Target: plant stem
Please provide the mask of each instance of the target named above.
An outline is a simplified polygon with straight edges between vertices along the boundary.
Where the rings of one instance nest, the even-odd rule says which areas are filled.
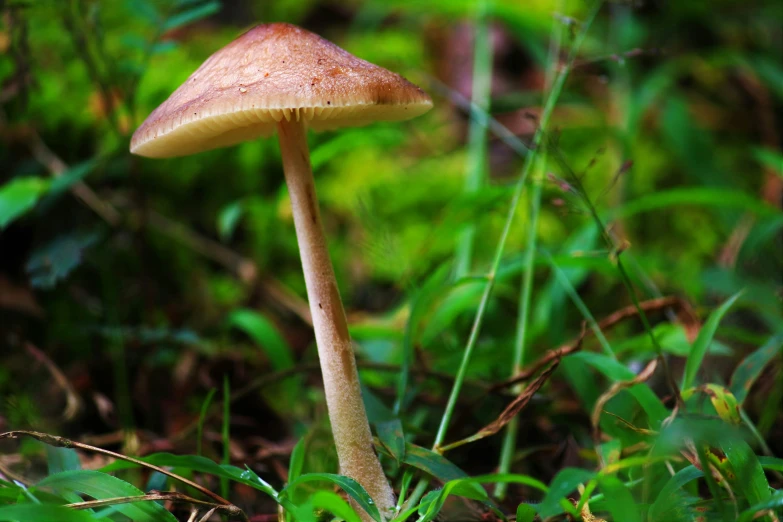
[[[501,262],[505,249],[506,244],[519,202],[535,159],[545,131],[557,100],[562,91],[577,52],[585,38],[586,33],[602,4],[602,0],[598,0],[593,5],[573,45],[568,59],[553,84],[551,92],[544,107],[539,123],[539,127],[533,139],[532,150],[526,157],[522,172],[516,184],[510,204],[503,230],[495,251],[490,270],[487,276],[487,280],[457,374],[433,445],[433,450],[438,451],[445,438],[470,361],[474,349],[476,345],[485,314],[494,285],[496,274]]]
[[[533,180],[533,190],[530,196],[530,210],[525,257],[525,271],[523,277],[518,313],[518,319],[514,347],[514,354],[512,364],[512,377],[521,372],[525,363],[527,332],[530,310],[537,245],[538,220],[540,208],[543,181],[546,168],[546,156],[541,156],[539,160],[540,181]],[[516,446],[516,441],[519,429],[519,416],[514,416],[507,426],[502,445],[498,473],[506,473],[510,471]],[[559,57],[561,45],[561,33],[559,20],[554,19],[549,51],[549,66],[547,70],[545,90],[545,97],[551,88],[559,62]],[[504,499],[508,488],[508,482],[498,482],[495,487],[494,493],[497,498]],[[522,392],[522,386],[518,385],[513,388],[513,393],[518,394]],[[557,12],[562,12],[563,4],[562,0],[557,4]]]
[[[472,104],[482,112],[488,112],[489,104],[492,70],[492,51],[487,16],[488,0],[484,0],[479,3],[474,35],[472,97]],[[469,128],[467,173],[463,193],[469,195],[478,192],[485,178],[485,168],[487,156],[487,127],[481,119],[472,114]],[[455,273],[457,278],[464,277],[470,271],[476,228],[471,222],[460,235],[455,262]]]
[[[527,332],[533,283],[533,275],[535,268],[535,258],[537,233],[542,187],[534,178],[532,194],[530,196],[530,211],[527,244],[525,254],[525,270],[523,277],[518,314],[517,328],[514,345],[514,354],[512,364],[512,377],[521,372],[525,363]],[[519,416],[514,416],[506,428],[502,445],[498,473],[508,473],[511,467],[516,446],[516,441],[519,429]],[[508,486],[507,482],[498,482],[495,486],[494,493],[497,498],[504,499]],[[522,385],[516,385],[511,392],[518,395],[522,389]],[[540,161],[542,172],[545,164],[543,157]]]
[[[283,120],[278,125],[278,134],[286,180],[290,196],[294,220],[324,384],[327,405],[339,461],[341,473],[358,481],[368,492],[381,512],[388,515],[394,507],[393,493],[374,450],[370,429],[362,398],[355,359],[345,314],[328,251],[319,212],[306,137],[304,122]],[[371,520],[368,514],[356,506],[365,521]]]

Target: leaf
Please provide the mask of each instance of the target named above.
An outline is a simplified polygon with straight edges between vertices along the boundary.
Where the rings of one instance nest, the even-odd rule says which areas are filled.
[[[424,497],[418,511],[422,515],[420,522],[431,520],[437,516],[449,495],[457,495],[480,501],[492,509],[499,518],[506,518],[489,499],[486,493],[480,484],[499,483],[510,483],[523,484],[547,492],[547,486],[541,482],[529,476],[517,474],[491,474],[459,479],[445,483],[443,489],[432,491]],[[473,496],[476,492],[480,492],[480,497]]]
[[[647,381],[654,373],[657,367],[658,359],[652,359],[634,378],[626,381],[617,381],[605,392],[599,397],[595,404],[591,417],[591,422],[594,428],[598,429],[601,416],[607,403],[614,397],[623,390]]]
[[[769,362],[777,355],[781,354],[781,347],[783,347],[783,332],[779,332],[774,335],[762,346],[742,360],[735,370],[731,378],[730,385],[730,389],[739,404],[743,403],[755,381]]]
[[[280,498],[285,498],[291,494],[289,493],[300,484],[308,482],[315,482],[326,481],[338,486],[346,492],[363,509],[375,520],[381,522],[381,516],[377,506],[363,487],[354,479],[341,475],[326,473],[309,473],[301,476],[287,485],[280,493]]]
[[[51,180],[47,197],[57,197],[63,192],[69,189],[75,184],[83,180],[89,174],[93,171],[97,164],[97,160],[93,159],[70,166],[70,168],[55,178]]]
[[[444,290],[451,284],[451,264],[447,263],[440,266],[424,283],[411,300],[410,307],[410,313],[406,325],[403,340],[403,356],[397,388],[397,395],[394,407],[394,413],[398,414],[402,411],[407,393],[407,388],[411,362],[413,358],[415,344],[418,337],[420,324],[426,314]]]
[[[251,470],[246,470],[230,465],[220,465],[207,458],[194,455],[176,455],[168,453],[155,453],[144,457],[136,457],[140,461],[160,467],[179,468],[208,474],[229,479],[247,485],[264,492],[273,498],[277,500],[278,492]],[[131,462],[119,460],[100,469],[104,472],[108,472],[139,467],[141,465]]]
[[[296,480],[302,473],[306,449],[306,438],[302,437],[297,443],[292,451],[290,459],[288,477],[289,482]]]
[[[752,506],[741,513],[738,520],[740,522],[749,522],[755,519],[757,513],[768,510],[779,510],[783,505],[783,490],[778,490],[767,499]]]
[[[695,206],[710,206],[743,210],[758,216],[780,215],[780,211],[771,205],[760,202],[757,198],[732,188],[728,188],[688,187],[655,192],[635,199],[607,214],[612,219],[626,219],[635,215],[655,210],[663,210],[680,205]]]
[[[216,13],[220,10],[220,3],[217,1],[208,1],[185,10],[167,19],[163,26],[163,31],[167,32],[184,25],[190,24]]]
[[[56,505],[38,504],[16,504],[18,505],[4,506],[0,507],[0,521],[19,522],[19,521],[30,522],[94,522],[96,518],[85,512],[75,510]]]
[[[275,371],[287,369],[295,366],[291,348],[273,324],[265,317],[259,313],[249,309],[239,309],[230,314],[227,321],[229,325],[242,331],[250,337],[262,348],[269,358]]]
[[[374,425],[385,422],[391,421],[397,418],[392,410],[386,406],[382,400],[367,386],[361,383],[360,384],[362,398],[368,418],[369,422]]]
[[[361,522],[359,515],[338,495],[332,491],[322,490],[317,490],[311,497],[309,501],[314,508],[322,509],[342,519],[346,522]]]
[[[39,482],[35,487],[42,488],[51,488],[59,492],[84,494],[97,500],[122,497],[144,496],[143,492],[134,486],[120,479],[99,471],[89,470],[79,470],[77,471],[67,471],[48,476]],[[114,510],[127,516],[135,522],[155,522],[166,521],[177,522],[177,520],[171,513],[155,502],[144,501],[139,503],[116,504],[112,506]]]
[[[653,334],[664,352],[683,357],[687,357],[691,350],[691,343],[688,339],[686,326],[680,323],[663,322],[653,327]],[[648,333],[645,332],[621,342],[615,342],[613,346],[616,353],[631,352],[635,354],[655,354],[655,349]],[[732,349],[724,344],[713,340],[709,347],[708,353],[712,355],[732,355]]]
[[[731,392],[725,388],[721,386],[713,384],[708,384],[703,387],[704,391],[710,398],[712,404],[721,419],[730,424],[739,425],[741,421],[738,402]]]
[[[516,512],[516,522],[533,522],[535,517],[537,513],[535,508],[528,504],[522,504],[518,505]]]
[[[455,465],[443,456],[425,448],[411,443],[406,443],[406,447],[405,456],[403,462],[408,465],[421,470],[433,476],[444,483],[451,481],[468,477],[468,474]]]
[[[763,502],[770,498],[770,488],[762,466],[752,449],[745,441],[738,439],[728,439],[721,442],[721,447],[736,476],[736,487],[740,489],[751,504]]]
[[[84,252],[98,242],[101,236],[98,232],[75,232],[68,235],[59,237],[35,250],[31,255],[25,267],[31,279],[32,287],[48,289],[54,287],[56,283],[66,277],[82,263]]]
[[[764,469],[773,470],[783,472],[783,459],[774,457],[760,456],[758,458],[759,462]]]
[[[612,516],[612,520],[627,522],[641,522],[641,517],[635,501],[630,491],[626,485],[617,478],[613,476],[604,476],[599,478],[598,483],[604,494],[605,501],[607,508]]]
[[[238,200],[231,203],[223,208],[218,215],[217,224],[218,233],[221,240],[224,241],[230,239],[245,209],[242,200]]]
[[[42,195],[46,192],[50,185],[49,180],[36,177],[18,177],[0,187],[0,229],[4,228],[13,221],[21,216],[34,207]]]
[[[689,522],[693,519],[694,511],[689,506],[698,501],[697,497],[692,497],[682,490],[684,485],[703,476],[703,472],[692,465],[680,470],[666,482],[648,511],[649,522]]]
[[[703,326],[698,335],[692,347],[691,352],[686,361],[681,390],[687,389],[693,386],[698,371],[709,346],[716,332],[720,322],[724,316],[739,297],[743,291],[740,291],[728,299],[717,309],[712,313]]]
[[[81,466],[78,455],[74,449],[50,446],[51,445],[45,445],[47,455],[48,471],[50,475],[65,471],[80,470]]]
[[[635,373],[621,363],[605,355],[587,352],[579,352],[568,356],[572,360],[586,363],[614,381],[630,381],[637,377]],[[627,390],[635,397],[647,415],[651,425],[655,427],[668,416],[668,411],[651,389],[644,384],[637,384]]]
[[[379,441],[398,464],[404,459],[405,453],[405,438],[401,421],[398,419],[394,419],[387,421],[378,423],[375,425]]]
[[[754,157],[764,166],[771,169],[779,176],[783,177],[783,154],[773,150],[758,147],[753,150]]]
[[[595,472],[577,468],[566,468],[557,473],[551,483],[549,489],[544,498],[539,506],[539,514],[542,519],[560,514],[564,512],[561,501],[581,484],[585,483],[590,480],[595,476]]]

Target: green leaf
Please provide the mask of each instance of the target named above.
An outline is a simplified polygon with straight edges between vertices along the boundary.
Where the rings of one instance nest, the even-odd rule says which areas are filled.
[[[144,492],[132,485],[122,480],[102,472],[91,470],[79,470],[61,472],[49,476],[37,483],[36,488],[50,488],[62,493],[81,493],[98,500],[119,497],[143,496]],[[177,522],[176,518],[169,512],[157,503],[149,501],[141,501],[136,503],[121,503],[113,505],[114,510],[127,516],[135,522],[155,522],[166,521]]]
[[[739,405],[736,399],[730,391],[721,386],[713,384],[709,384],[702,387],[710,398],[712,404],[721,419],[730,424],[739,425],[741,421]]]
[[[306,450],[306,438],[302,437],[297,443],[292,451],[290,459],[288,477],[289,482],[295,481],[302,473],[304,465],[304,461]]]
[[[245,470],[229,465],[220,465],[207,458],[194,455],[175,455],[168,453],[156,453],[142,457],[136,457],[140,461],[160,467],[166,467],[179,468],[208,474],[229,479],[247,485],[264,492],[273,498],[277,500],[278,492],[251,470]],[[141,465],[130,462],[119,460],[109,465],[100,469],[105,472],[136,468]]]
[[[626,485],[616,477],[612,476],[604,476],[599,478],[598,482],[600,487],[604,494],[605,502],[613,520],[627,522],[641,522],[641,516],[633,497],[630,491]]]
[[[753,151],[754,157],[762,164],[767,167],[772,169],[777,175],[783,177],[783,154],[777,151],[756,147]]]
[[[45,445],[47,455],[48,471],[50,475],[65,471],[80,470],[81,466],[78,455],[74,449],[57,447]]]
[[[269,358],[274,369],[278,371],[293,367],[294,361],[291,348],[273,324],[265,317],[259,313],[249,309],[239,309],[230,314],[227,321],[229,325],[242,331],[250,337],[262,348]]]
[[[468,477],[466,473],[443,456],[425,448],[411,443],[406,443],[405,454],[403,462],[408,465],[421,470],[433,476],[443,482],[447,482]]]
[[[701,329],[694,343],[689,356],[686,361],[681,390],[684,390],[693,386],[698,371],[709,346],[716,332],[720,322],[724,316],[743,292],[739,291],[727,300],[716,310],[715,309]]]
[[[489,499],[485,491],[480,485],[492,483],[510,483],[523,484],[547,492],[547,486],[534,478],[518,474],[491,474],[472,477],[468,477],[447,482],[441,490],[431,491],[422,501],[419,512],[423,516],[419,522],[431,521],[438,515],[449,495],[457,495],[480,501],[491,508],[499,517],[506,518]]]
[[[6,506],[0,507],[0,521],[18,522],[22,521],[27,522],[93,522],[97,519],[86,512],[78,511],[60,506],[44,504],[18,504],[16,505]]]
[[[46,179],[35,177],[20,177],[13,180],[0,187],[0,229],[4,228],[13,221],[23,215],[28,211],[33,208],[40,198],[48,189],[50,185],[50,181]]]
[[[451,281],[451,263],[444,263],[434,273],[430,275],[411,300],[410,307],[410,313],[406,324],[403,342],[403,358],[397,388],[397,395],[394,407],[394,413],[399,414],[404,408],[411,362],[413,358],[414,346],[418,338],[420,325],[427,313]]]
[[[535,517],[537,513],[535,508],[528,504],[522,504],[518,505],[516,512],[516,522],[533,522]]]
[[[93,171],[97,164],[97,160],[94,159],[74,165],[57,177],[51,180],[47,197],[55,197],[59,195],[70,188],[75,184],[83,180],[87,175]]]
[[[97,243],[101,236],[96,232],[76,232],[57,238],[35,250],[31,255],[25,267],[31,279],[32,287],[48,289],[54,287],[57,282],[65,278],[82,263],[85,251]]]
[[[184,25],[190,24],[216,13],[220,10],[220,3],[217,1],[209,1],[185,10],[167,19],[163,26],[163,32],[167,32]]]
[[[314,508],[322,509],[342,519],[346,522],[361,522],[359,515],[338,495],[332,491],[322,490],[317,490],[311,497],[309,501]]]
[[[352,498],[375,520],[381,522],[381,516],[377,506],[363,487],[354,479],[341,475],[326,473],[311,473],[302,475],[295,480],[289,483],[280,493],[280,498],[285,498],[290,495],[291,491],[299,485],[308,482],[329,482],[341,488]]]
[[[774,457],[763,456],[759,456],[758,459],[761,466],[765,469],[778,471],[783,473],[783,459]]]
[[[736,476],[735,486],[744,492],[745,496],[751,504],[763,502],[770,498],[770,488],[762,466],[752,449],[745,441],[738,439],[729,439],[722,442],[721,447]]]
[[[239,200],[231,203],[223,208],[218,215],[217,224],[218,233],[221,240],[224,241],[230,239],[244,211],[243,201]]]
[[[380,443],[395,460],[399,465],[405,456],[406,443],[402,424],[399,418],[379,423],[375,425]]]
[[[783,490],[778,490],[767,499],[752,506],[741,513],[737,522],[749,522],[755,519],[756,514],[762,511],[771,510],[778,510],[778,515],[783,505]]]
[[[688,187],[650,193],[631,201],[609,213],[608,217],[615,219],[628,218],[635,215],[655,210],[662,210],[677,206],[712,206],[720,208],[729,208],[747,211],[759,216],[779,215],[781,211],[772,206],[761,202],[755,197],[735,189],[700,187]]]
[[[663,322],[653,327],[653,334],[664,352],[683,357],[687,357],[691,351],[691,344],[687,337],[684,324]],[[655,356],[655,349],[649,334],[645,333],[628,338],[624,341],[612,343],[617,354],[630,351],[636,354],[647,354],[651,356]],[[709,347],[708,353],[712,355],[720,355],[727,356],[733,353],[731,348],[713,339]]]
[[[737,401],[742,404],[754,383],[765,367],[775,356],[780,354],[783,343],[783,332],[779,332],[774,335],[763,345],[740,362],[733,374],[730,383],[730,388]]]
[[[562,501],[571,493],[576,490],[579,485],[587,482],[595,476],[595,472],[577,468],[566,468],[557,473],[551,483],[549,489],[544,498],[539,506],[539,514],[542,519],[560,514],[564,512]]]
[[[698,501],[698,498],[690,496],[681,489],[687,484],[703,476],[703,472],[692,465],[680,470],[666,482],[648,511],[649,522],[690,522],[694,517],[695,511],[689,506]]]
[[[571,360],[584,362],[614,381],[628,381],[634,379],[637,375],[621,363],[605,355],[588,352],[579,352],[569,356]],[[627,389],[636,399],[647,415],[651,425],[655,427],[667,417],[669,412],[659,399],[646,384],[637,384]]]

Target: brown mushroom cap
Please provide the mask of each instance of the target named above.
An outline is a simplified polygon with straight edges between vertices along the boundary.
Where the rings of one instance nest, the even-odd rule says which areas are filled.
[[[349,126],[358,126],[381,120],[404,120],[420,115],[431,108],[433,102],[426,93],[399,75],[360,59],[315,34],[289,24],[276,23],[256,26],[208,58],[165,102],[155,109],[133,135],[130,148],[132,153],[155,158],[182,156],[271,135],[280,120],[304,121],[311,129],[320,130]]]

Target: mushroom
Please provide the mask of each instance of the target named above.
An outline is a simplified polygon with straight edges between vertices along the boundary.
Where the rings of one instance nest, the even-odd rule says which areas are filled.
[[[399,75],[359,59],[319,36],[290,24],[275,23],[254,27],[208,58],[165,102],[155,109],[133,135],[130,147],[131,153],[156,158],[182,156],[272,135],[277,130],[287,187],[289,191],[324,384],[326,399],[341,472],[359,482],[368,492],[382,513],[389,516],[394,505],[394,496],[373,448],[372,437],[362,399],[355,359],[344,310],[329,255],[319,212],[306,137],[306,128],[321,130],[363,125],[380,120],[405,120],[422,114],[431,108],[433,102],[426,93]]]

